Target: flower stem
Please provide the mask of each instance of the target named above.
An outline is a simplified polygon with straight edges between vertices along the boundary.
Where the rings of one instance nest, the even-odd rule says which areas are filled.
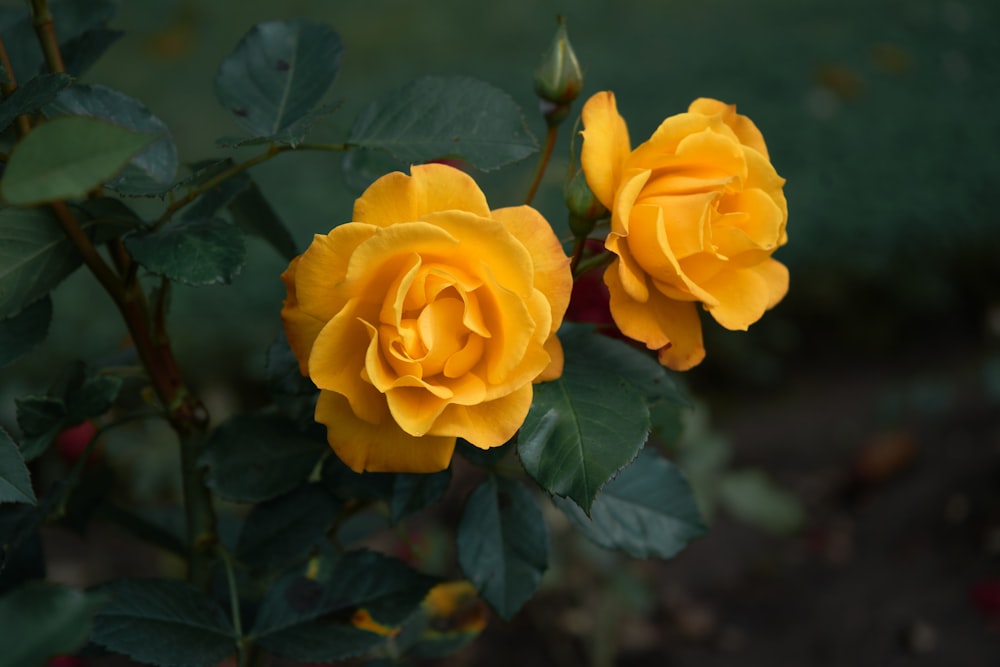
[[[158,228],[167,222],[176,213],[193,202],[203,194],[217,187],[230,178],[237,175],[282,153],[298,150],[337,151],[344,151],[351,150],[352,146],[345,144],[299,144],[295,146],[271,144],[265,152],[234,165],[187,192],[184,196],[173,201],[163,212],[154,224],[154,228]]]
[[[50,71],[54,73],[65,73],[65,65],[58,45],[58,41],[55,33],[52,14],[48,7],[48,0],[31,0],[31,8],[34,19],[33,23],[39,43]]]
[[[0,79],[0,89],[3,99],[7,99],[17,88],[17,83],[2,37],[0,37],[0,65],[6,74],[6,80]],[[22,114],[17,117],[16,121],[18,134],[23,137],[30,131],[31,127],[30,120],[27,115]]]
[[[211,496],[204,482],[205,470],[198,467],[198,454],[209,423],[208,414],[200,400],[187,389],[182,380],[171,348],[165,335],[153,337],[144,293],[134,276],[134,262],[122,256],[116,258],[117,265],[127,271],[124,281],[99,253],[65,202],[58,200],[50,203],[57,220],[87,266],[114,302],[121,314],[156,394],[166,412],[167,417],[181,441],[181,461],[186,515],[188,519],[189,580],[205,589],[210,583],[212,556],[217,541],[214,509]],[[53,72],[64,72],[65,68],[56,38],[47,0],[30,0],[37,36],[49,68]]]
[[[552,156],[555,145],[558,132],[558,124],[549,124],[547,131],[546,140],[542,150],[533,180],[530,186],[524,202],[525,205],[530,205],[540,185]]]
[[[223,563],[227,579],[232,619],[237,649],[237,667],[247,667],[247,654],[242,627],[242,622],[239,601],[239,594],[235,578],[233,562],[231,556],[225,548],[219,546],[218,551],[219,559]]]

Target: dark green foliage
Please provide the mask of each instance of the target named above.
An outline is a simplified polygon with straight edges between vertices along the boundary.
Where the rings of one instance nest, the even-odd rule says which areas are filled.
[[[592,506],[589,518],[573,503],[555,496],[554,501],[589,539],[606,548],[621,550],[636,558],[660,557],[671,558],[684,548],[691,540],[702,535],[706,530],[690,487],[678,469],[668,460],[659,456],[649,449],[644,449],[634,463],[623,470],[603,488]]]
[[[548,565],[548,536],[543,517],[535,501],[523,485],[508,478],[491,476],[475,489],[467,501],[458,527],[457,540],[458,560],[463,572],[497,613],[505,619],[511,618],[535,592]]]
[[[181,581],[161,579],[118,579],[99,589],[112,600],[101,608],[94,620],[93,641],[111,650],[160,667],[185,667],[191,665],[215,665],[236,649],[233,626],[220,606],[198,588]]]
[[[238,415],[221,424],[212,434],[199,461],[208,468],[206,482],[218,495],[237,501],[256,502],[270,499],[292,490],[304,482],[321,458],[330,450],[324,441],[310,437],[297,430],[293,424],[279,417],[258,415]]]
[[[525,158],[537,151],[537,142],[528,129],[521,110],[507,94],[487,83],[466,77],[424,77],[402,87],[371,103],[355,122],[348,142],[363,148],[384,150],[404,163],[417,163],[443,158],[461,158],[481,170],[488,171]]]

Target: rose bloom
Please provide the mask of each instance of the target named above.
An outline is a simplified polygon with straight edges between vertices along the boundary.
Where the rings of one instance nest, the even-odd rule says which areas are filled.
[[[483,449],[503,445],[520,427],[532,402],[532,382],[558,378],[562,371],[562,350],[556,335],[573,288],[568,259],[546,220],[533,208],[522,206],[492,210],[472,177],[447,165],[431,164],[411,168],[412,176],[393,172],[374,182],[356,202],[352,221],[316,238],[282,275],[287,291],[282,314],[287,337],[301,369],[321,389],[314,418],[326,425],[329,443],[340,458],[355,471],[433,472],[447,468],[458,436]]]
[[[781,188],[785,182],[772,167],[762,134],[747,117],[737,114],[734,106],[704,97],[693,102],[687,112],[667,118],[646,142],[632,150],[625,120],[618,114],[614,94],[602,91],[589,99],[582,112],[584,128],[581,160],[586,179],[596,197],[611,211],[611,229],[604,246],[617,256],[604,274],[614,321],[625,335],[659,351],[660,363],[677,370],[687,370],[705,357],[697,302],[720,324],[730,330],[744,330],[786,295],[789,279],[787,268],[770,256],[786,239],[787,205]]]

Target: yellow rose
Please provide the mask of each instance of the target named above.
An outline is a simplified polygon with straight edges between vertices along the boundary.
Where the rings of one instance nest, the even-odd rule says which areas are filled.
[[[355,203],[353,222],[338,226],[326,235],[316,235],[310,247],[281,275],[288,291],[282,314],[287,337],[301,369],[321,389],[314,418],[327,426],[328,441],[339,457],[355,471],[432,472],[447,468],[458,436],[483,449],[501,445],[519,429],[532,401],[532,382],[557,378],[562,372],[562,350],[555,333],[562,320],[572,287],[568,259],[546,220],[534,209],[524,206],[492,210],[472,177],[446,165],[413,166],[411,176],[394,172],[375,181]]]
[[[661,364],[680,371],[698,365],[705,355],[697,306],[699,301],[718,323],[731,330],[744,330],[785,297],[789,279],[786,267],[770,257],[786,240],[787,205],[782,190],[784,181],[773,168],[761,133],[749,118],[736,113],[735,106],[704,98],[694,101],[687,112],[667,118],[646,142],[632,150],[625,121],[618,113],[613,93],[600,92],[589,99],[582,112],[584,128],[581,161],[586,178],[594,194],[612,212],[611,229],[604,246],[617,256],[603,276],[610,292],[610,308],[616,324],[625,335],[658,350]]]

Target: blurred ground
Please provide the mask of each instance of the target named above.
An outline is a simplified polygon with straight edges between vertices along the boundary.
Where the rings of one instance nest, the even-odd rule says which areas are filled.
[[[930,366],[898,360],[904,368],[896,373],[870,365],[803,365],[790,375],[778,393],[732,395],[733,406],[720,412],[715,426],[732,438],[739,463],[759,465],[805,500],[809,515],[804,529],[792,537],[775,537],[724,517],[706,535],[671,562],[630,563],[603,553],[582,558],[554,589],[536,599],[509,626],[495,621],[481,640],[450,660],[447,665],[591,665],[709,667],[728,665],[905,666],[985,667],[1000,664],[1000,396],[985,368],[981,343],[952,339],[947,356]]]

